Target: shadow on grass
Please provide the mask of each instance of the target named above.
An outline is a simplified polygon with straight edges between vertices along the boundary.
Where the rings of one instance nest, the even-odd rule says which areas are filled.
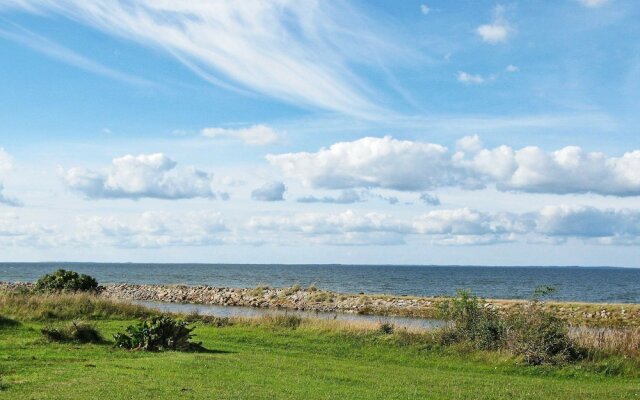
[[[0,316],[0,328],[15,327],[20,325],[20,322],[19,322],[3,316]]]

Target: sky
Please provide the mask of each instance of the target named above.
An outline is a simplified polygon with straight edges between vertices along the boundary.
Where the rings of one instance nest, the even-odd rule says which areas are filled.
[[[640,267],[640,26],[640,4],[634,0],[468,1],[210,0],[0,0],[0,261],[38,261],[503,265],[567,265]]]

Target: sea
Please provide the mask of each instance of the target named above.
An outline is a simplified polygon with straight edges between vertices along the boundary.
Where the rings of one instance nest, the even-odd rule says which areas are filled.
[[[560,267],[536,266],[440,266],[418,265],[325,265],[234,264],[63,263],[59,262],[35,263],[0,263],[0,281],[12,281],[33,282],[40,276],[60,268],[69,269],[95,277],[102,284],[113,283],[207,285],[223,287],[254,287],[260,285],[275,287],[284,287],[296,284],[303,286],[314,285],[319,288],[336,292],[420,296],[452,296],[459,290],[469,290],[481,298],[526,299],[531,297],[537,286],[552,286],[557,290],[548,297],[555,300],[610,303],[640,303],[640,269],[633,268],[564,266]]]

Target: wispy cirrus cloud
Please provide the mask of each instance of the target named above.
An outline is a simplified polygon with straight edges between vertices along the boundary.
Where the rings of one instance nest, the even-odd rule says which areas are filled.
[[[9,25],[12,30],[0,28],[0,38],[4,38],[28,47],[38,52],[83,70],[115,80],[123,82],[128,84],[140,86],[153,86],[155,84],[145,79],[113,69],[79,54],[59,44],[45,38],[31,31],[14,24]]]
[[[58,14],[113,35],[164,51],[210,82],[225,87],[241,87],[298,105],[309,106],[365,118],[378,118],[383,110],[368,96],[373,92],[353,71],[352,64],[367,62],[372,53],[385,57],[393,57],[397,49],[381,36],[373,33],[365,17],[356,12],[347,3],[281,0],[215,1],[210,2],[190,1],[110,0],[0,0],[0,7],[14,7],[29,12]],[[90,68],[99,68],[58,49],[55,54]],[[29,38],[31,45],[42,47],[42,41]]]

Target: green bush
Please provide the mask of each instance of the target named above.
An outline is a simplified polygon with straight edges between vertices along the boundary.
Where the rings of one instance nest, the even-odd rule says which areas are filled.
[[[498,349],[502,346],[506,331],[504,322],[496,310],[492,308],[482,306],[477,297],[466,291],[458,291],[458,296],[442,303],[440,310],[440,318],[450,323],[441,332],[441,343],[447,345],[462,342],[469,342],[479,349],[484,350]]]
[[[146,320],[135,326],[130,326],[126,329],[126,333],[119,333],[114,336],[116,347],[132,350],[157,351],[173,350],[182,351],[196,350],[201,348],[201,344],[190,342],[193,336],[191,332],[196,328],[189,327],[189,323],[185,321],[179,321],[167,316],[159,316]]]
[[[102,336],[96,328],[91,325],[86,323],[73,321],[68,325],[64,327],[53,327],[49,326],[41,329],[41,332],[48,340],[58,342],[94,343],[100,343],[104,342]]]
[[[46,292],[96,292],[98,289],[98,283],[93,277],[83,274],[79,274],[73,271],[68,271],[63,269],[59,269],[53,273],[44,275],[37,280],[35,287],[37,291]]]
[[[506,346],[510,350],[515,354],[522,356],[527,363],[532,365],[549,364],[555,364],[578,361],[585,356],[585,352],[570,338],[568,324],[563,320],[541,308],[535,300],[519,313],[508,318],[509,331]]]

